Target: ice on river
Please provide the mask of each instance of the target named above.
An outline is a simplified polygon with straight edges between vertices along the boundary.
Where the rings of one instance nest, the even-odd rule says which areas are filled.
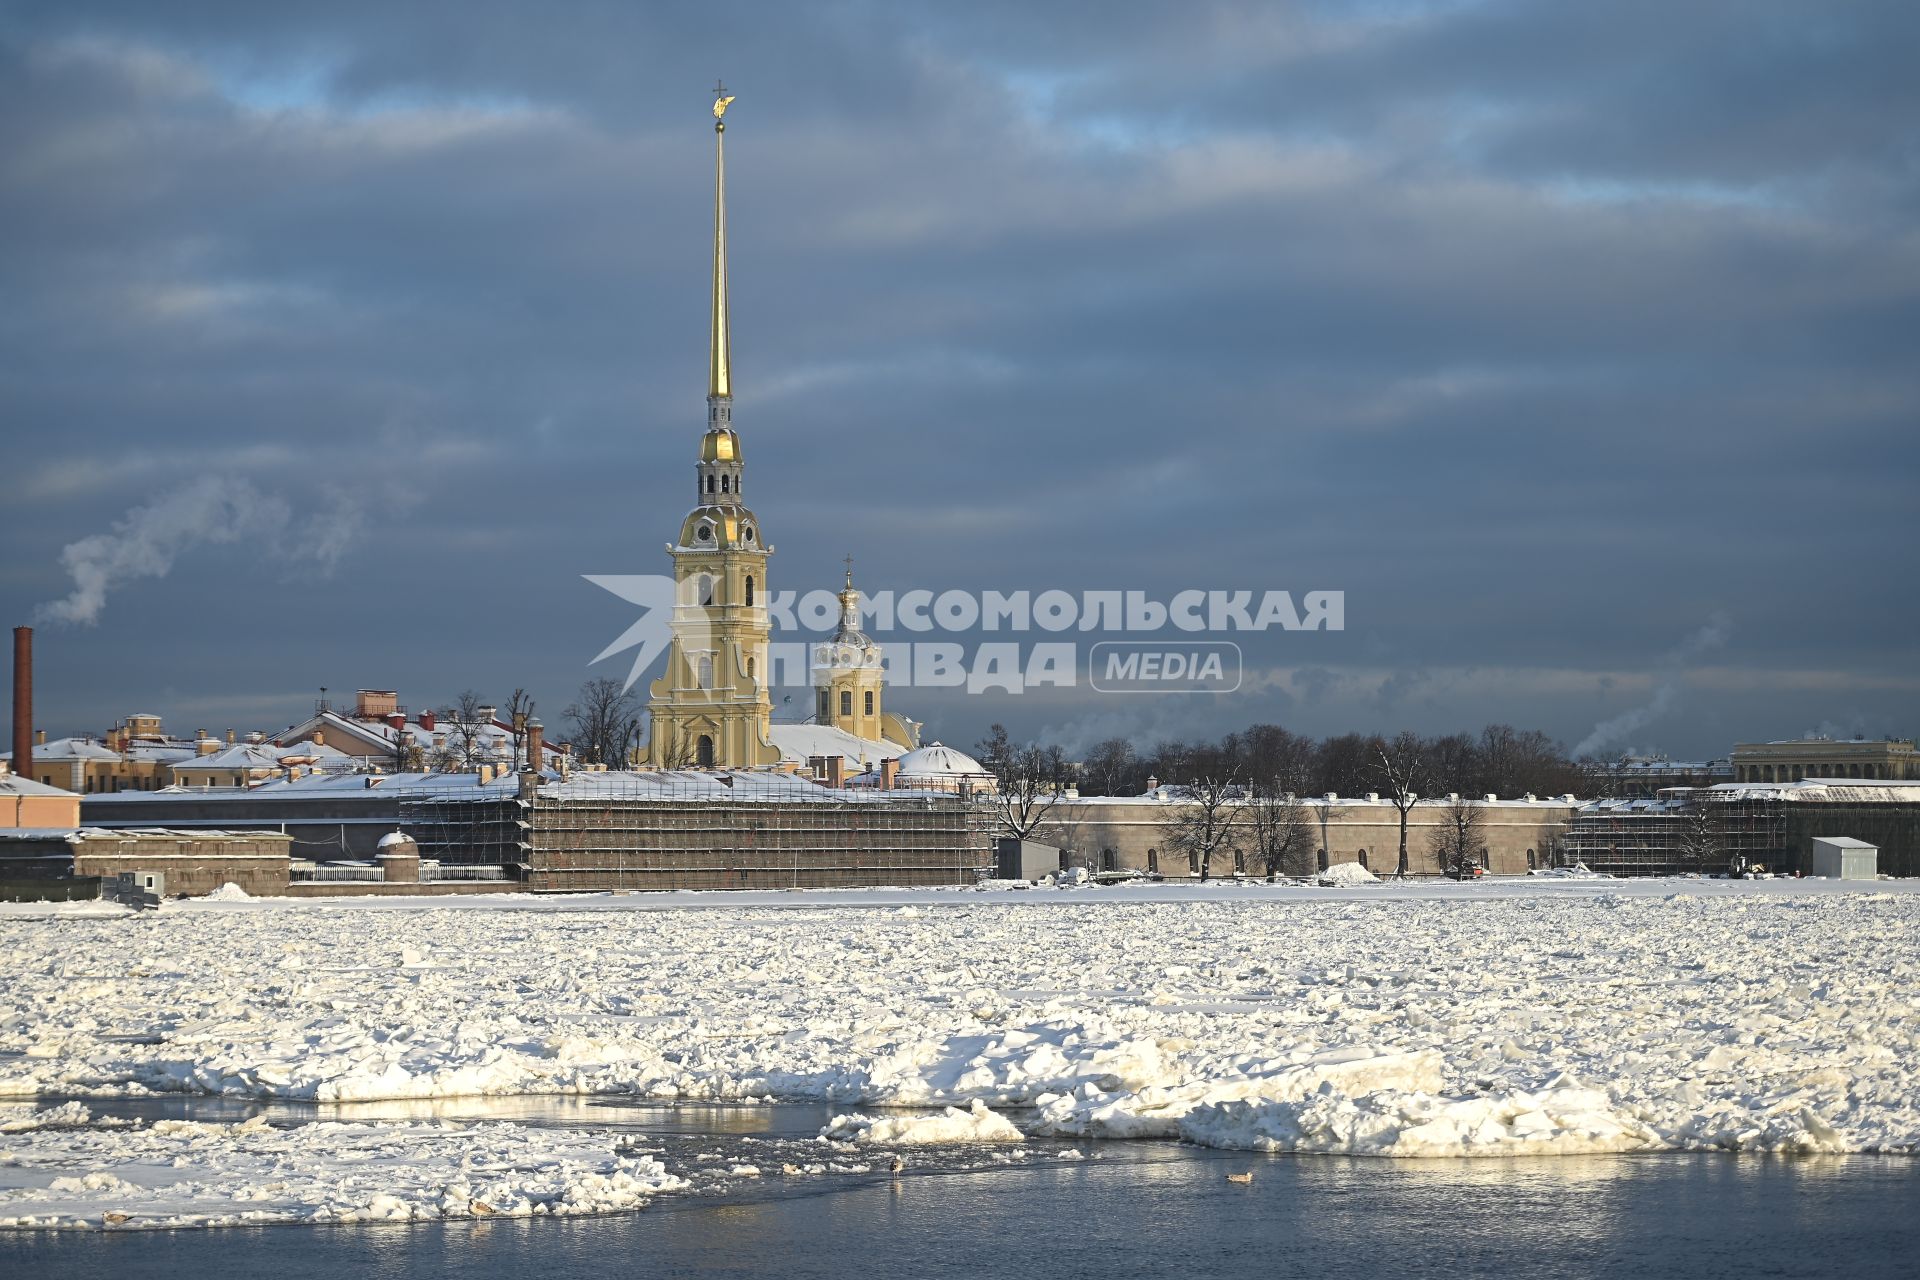
[[[539,1128],[506,1123],[458,1124],[432,1120],[373,1124],[320,1122],[277,1128],[261,1116],[239,1123],[95,1121],[84,1108],[71,1103],[34,1114],[9,1116],[0,1136],[0,1228],[155,1228],[302,1223],[334,1223],[601,1213],[636,1209],[658,1194],[687,1185],[650,1155],[622,1153],[617,1135],[605,1131]]]
[[[813,1099],[846,1106],[961,1108],[960,1126],[1007,1123],[1029,1137],[1157,1137],[1256,1150],[1419,1156],[1685,1149],[1914,1152],[1920,1145],[1919,885],[1891,882],[1862,891],[1832,882],[1516,883],[862,894],[423,901],[198,904],[137,916],[0,916],[0,1094],[89,1097],[160,1091],[331,1101],[538,1093],[623,1094],[656,1099]],[[645,1172],[584,1162],[594,1176],[648,1182]],[[143,1129],[141,1141],[185,1141]]]

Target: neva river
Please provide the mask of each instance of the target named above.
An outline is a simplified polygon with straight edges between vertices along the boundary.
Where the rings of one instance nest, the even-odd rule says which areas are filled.
[[[930,1153],[896,1176],[883,1172],[789,1185],[776,1179],[718,1196],[665,1196],[640,1213],[571,1220],[501,1220],[408,1226],[286,1227],[149,1232],[0,1234],[0,1273],[23,1276],[234,1278],[501,1276],[605,1273],[700,1277],[959,1276],[1373,1276],[1377,1275],[1908,1276],[1920,1247],[1920,1163],[1903,1157],[1772,1157],[1676,1154],[1434,1160],[1251,1156],[1159,1142],[1059,1144],[1065,1158],[996,1167],[982,1150]],[[747,1158],[770,1138],[802,1138],[819,1129],[824,1107],[614,1107],[520,1102],[518,1119],[558,1126],[618,1123],[683,1157]],[[129,1111],[229,1119],[240,1108],[216,1101],[173,1099],[124,1104]],[[298,1109],[271,1109],[276,1122],[299,1118]],[[1231,1183],[1227,1174],[1252,1172],[1251,1183]]]

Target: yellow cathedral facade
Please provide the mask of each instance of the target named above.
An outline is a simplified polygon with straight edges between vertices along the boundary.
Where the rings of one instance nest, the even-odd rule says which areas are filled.
[[[773,725],[769,687],[768,563],[774,549],[745,500],[742,446],[732,421],[724,140],[726,108],[734,99],[719,91],[714,102],[715,192],[707,427],[696,465],[696,500],[668,551],[676,587],[671,640],[663,673],[650,686],[647,707],[651,724],[643,761],[649,768],[797,768],[827,752],[858,759],[898,754],[918,746],[918,725],[883,709],[884,673],[880,647],[861,632],[859,598],[849,565],[836,635],[814,649],[815,712],[812,726]]]

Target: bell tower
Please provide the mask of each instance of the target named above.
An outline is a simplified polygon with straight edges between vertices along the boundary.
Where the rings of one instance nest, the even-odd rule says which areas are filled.
[[[848,556],[846,583],[839,595],[841,610],[838,627],[832,638],[814,648],[815,721],[828,725],[870,741],[883,740],[883,706],[884,670],[880,646],[860,630],[860,596],[852,581],[851,560]]]
[[[724,150],[725,113],[734,98],[717,85],[713,110],[716,141],[716,168],[707,428],[696,465],[696,502],[667,552],[673,560],[676,589],[671,640],[664,673],[650,685],[647,763],[652,768],[749,768],[775,765],[781,756],[769,738],[767,560],[773,552],[755,515],[743,504],[743,454],[733,426],[728,303]]]

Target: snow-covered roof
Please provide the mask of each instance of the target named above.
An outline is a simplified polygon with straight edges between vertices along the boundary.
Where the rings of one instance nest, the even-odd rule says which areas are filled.
[[[769,727],[769,738],[780,751],[782,760],[800,764],[817,757],[841,756],[850,764],[857,767],[876,764],[882,760],[901,756],[903,748],[896,744],[861,738],[834,726],[809,723],[776,723]]]
[[[937,741],[899,757],[898,772],[901,779],[926,778],[982,778],[991,776],[981,763],[965,753]]]
[[[1720,784],[1706,790],[1717,800],[1773,800],[1812,803],[1869,803],[1920,804],[1920,780],[1809,779],[1790,783],[1734,783]]]
[[[545,785],[539,790],[542,800],[651,799],[692,801],[707,798],[768,802],[835,803],[884,803],[890,801],[928,799],[923,793],[826,788],[804,776],[773,770],[731,771],[667,770],[655,771],[576,772],[567,781]]]
[[[73,796],[77,794],[11,773],[0,774],[0,794],[18,796],[51,796],[62,797]]]
[[[121,758],[120,754],[88,738],[78,737],[65,737],[34,745],[31,757],[36,761],[71,760],[92,760],[117,761]],[[11,759],[12,752],[0,753],[0,758]]]
[[[348,768],[353,764],[353,757],[327,744],[314,744],[309,741],[282,747],[271,744],[235,744],[217,753],[179,763],[191,767],[226,769],[250,769],[273,770],[279,768],[286,759],[312,759],[319,768]]]
[[[220,840],[237,837],[246,838],[271,838],[292,839],[284,833],[269,829],[228,829],[200,828],[186,829],[155,827],[149,828],[112,828],[82,827],[71,836],[74,841],[97,840],[154,839],[179,840]]]
[[[1186,788],[1164,783],[1144,795],[1126,796],[1080,795],[1077,801],[1103,804],[1156,805],[1161,806],[1186,800]],[[1461,798],[1480,807],[1562,809],[1582,802],[1565,796],[1503,798],[1488,802],[1479,796],[1468,795]],[[1386,795],[1371,799],[1364,796],[1336,795],[1330,798],[1326,796],[1298,796],[1296,801],[1307,808],[1379,807],[1392,805]],[[1415,807],[1421,809],[1450,805],[1452,801],[1443,796],[1419,798]]]
[[[482,785],[475,773],[418,772],[385,774],[351,774],[335,772],[313,772],[289,781],[279,775],[250,786],[218,787],[169,787],[154,791],[126,791],[85,796],[86,804],[137,804],[142,802],[179,800],[196,802],[272,798],[298,799],[378,790],[384,793],[401,793],[410,798],[427,797],[445,793],[467,796],[478,794],[517,794],[518,776],[506,773]],[[545,776],[558,777],[551,770]]]

